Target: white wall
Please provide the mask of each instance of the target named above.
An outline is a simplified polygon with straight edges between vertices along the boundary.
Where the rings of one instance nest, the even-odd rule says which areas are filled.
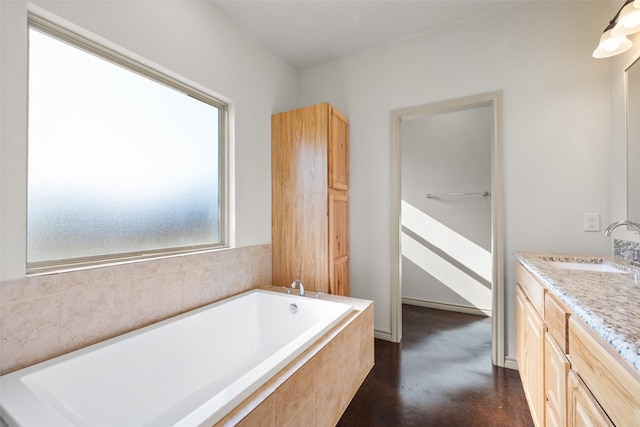
[[[610,221],[609,206],[609,68],[607,62],[593,59],[591,54],[610,17],[607,2],[532,2],[395,44],[364,52],[301,72],[299,76],[300,106],[328,100],[350,117],[351,158],[350,216],[359,220],[351,223],[351,291],[354,296],[375,299],[375,329],[389,333],[391,325],[390,288],[390,110],[503,89],[503,140],[505,204],[505,286],[507,355],[514,357],[514,305],[515,273],[512,253],[517,250],[581,252],[603,254],[609,251],[608,240],[599,233],[583,233],[583,212],[600,212],[603,225]]]
[[[438,197],[426,198],[427,194],[441,194],[491,191],[491,170],[493,134],[493,107],[484,105],[457,111],[441,112],[403,121],[401,125],[401,173],[403,210],[402,214],[402,297],[417,302],[432,302],[491,311],[491,236],[491,196]],[[446,247],[456,241],[456,253]]]
[[[297,107],[297,74],[295,70],[243,33],[209,1],[42,1],[34,3],[40,8],[112,43],[145,61],[154,63],[199,85],[229,101],[234,121],[232,125],[232,183],[235,187],[234,214],[235,246],[240,247],[271,243],[271,209],[270,162],[264,160],[270,158],[270,117],[272,113]],[[0,116],[0,179],[0,280],[18,279],[25,274],[26,230],[26,117],[27,57],[27,1],[0,1],[1,18]]]

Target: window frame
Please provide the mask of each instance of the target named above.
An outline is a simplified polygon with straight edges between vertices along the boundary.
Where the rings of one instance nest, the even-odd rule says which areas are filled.
[[[189,83],[183,78],[167,70],[159,71],[162,67],[145,60],[134,59],[132,54],[105,40],[97,41],[100,37],[85,34],[86,31],[72,30],[30,12],[28,16],[28,30],[33,29],[58,40],[151,80],[218,109],[220,114],[219,119],[218,164],[219,172],[219,242],[214,244],[165,248],[58,260],[30,262],[26,255],[26,275],[34,275],[95,267],[181,255],[228,248],[230,239],[229,230],[229,104],[205,89]],[[27,108],[29,108],[29,97],[27,93]],[[27,133],[27,147],[30,140]],[[27,68],[27,74],[30,69],[30,62]],[[30,185],[27,181],[27,192]],[[27,205],[27,216],[30,211]]]

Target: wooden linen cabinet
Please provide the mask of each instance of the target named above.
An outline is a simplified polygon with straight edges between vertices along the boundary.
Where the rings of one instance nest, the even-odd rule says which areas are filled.
[[[272,284],[276,286],[288,286],[296,279],[301,279],[308,290],[348,296],[349,292],[348,191],[349,180],[348,137],[348,120],[344,115],[327,103],[323,103],[290,111],[274,114],[272,118],[272,247],[273,253]]]

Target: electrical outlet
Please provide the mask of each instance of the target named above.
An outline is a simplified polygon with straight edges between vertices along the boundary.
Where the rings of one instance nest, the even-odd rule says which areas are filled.
[[[595,213],[584,213],[584,232],[600,232],[600,218],[599,214]]]

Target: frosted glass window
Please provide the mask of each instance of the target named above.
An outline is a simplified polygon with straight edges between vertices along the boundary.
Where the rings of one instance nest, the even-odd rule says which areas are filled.
[[[29,33],[28,250],[28,267],[32,268],[177,251],[222,245],[221,230],[221,150],[225,107],[197,99],[162,83],[32,28]]]

